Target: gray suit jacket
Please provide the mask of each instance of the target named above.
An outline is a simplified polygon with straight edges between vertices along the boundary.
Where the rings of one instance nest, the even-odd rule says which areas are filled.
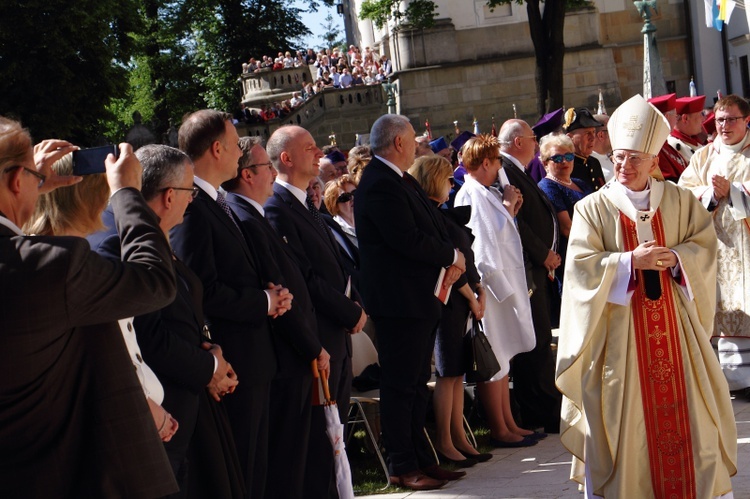
[[[123,262],[110,261],[93,253],[83,238],[18,236],[0,225],[0,350],[0,497],[160,497],[175,491],[177,486],[115,319],[142,314],[166,306],[174,298],[176,289],[169,247],[156,218],[135,189],[123,189],[111,196],[117,227],[122,237]]]

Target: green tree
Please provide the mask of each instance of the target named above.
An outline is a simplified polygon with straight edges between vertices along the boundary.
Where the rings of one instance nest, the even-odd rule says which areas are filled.
[[[321,37],[324,43],[320,48],[332,49],[334,47],[345,45],[345,40],[342,36],[342,32],[338,27],[331,13],[329,12],[323,22],[320,26],[325,30]]]
[[[135,44],[130,34],[140,32],[142,26],[138,14],[136,0],[27,0],[19,3],[5,0],[0,17],[0,94],[0,114],[21,120],[37,140],[53,137],[65,138],[84,145],[95,143],[99,139],[101,119],[109,114],[106,108],[111,96],[124,94],[127,89],[127,64],[134,52]]]
[[[401,4],[401,0],[366,0],[362,3],[359,18],[372,20],[379,29],[383,28],[391,18],[398,22],[402,22],[416,28],[429,28],[434,26],[435,11],[437,8],[436,4],[430,0],[412,0],[407,3],[406,8],[402,11],[400,8]]]

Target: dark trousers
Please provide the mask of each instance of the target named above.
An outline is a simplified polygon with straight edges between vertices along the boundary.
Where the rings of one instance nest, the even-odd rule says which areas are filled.
[[[555,360],[551,348],[551,331],[547,290],[547,271],[543,268],[534,268],[533,276],[537,289],[530,299],[536,342],[535,348],[529,352],[522,353],[515,356],[512,363],[513,383],[513,396],[519,407],[522,425],[530,428],[543,426],[547,432],[559,433],[561,395],[554,384],[555,374]]]
[[[436,464],[424,431],[428,399],[427,383],[431,374],[430,369],[436,329],[440,318],[422,319],[374,317],[373,320],[377,329],[379,346],[379,359],[381,367],[381,401],[380,406],[383,437],[388,459],[390,475],[401,475],[428,466]]]
[[[269,499],[297,499],[303,497],[304,485],[304,478],[310,438],[312,407],[311,403],[312,385],[312,371],[304,375],[274,380],[271,385],[269,436],[269,455],[268,474],[265,497]]]
[[[242,380],[234,393],[224,398],[235,441],[239,462],[245,476],[246,492],[246,497],[254,499],[263,497],[265,493],[265,486],[267,474],[268,462],[269,406],[270,394],[270,382],[261,382],[250,380]]]

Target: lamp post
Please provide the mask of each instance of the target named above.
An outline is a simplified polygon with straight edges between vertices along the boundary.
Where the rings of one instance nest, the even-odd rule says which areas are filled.
[[[666,87],[655,35],[656,28],[651,22],[651,10],[656,11],[656,0],[635,0],[634,4],[639,13],[644,18],[644,25],[641,31],[644,36],[644,57],[643,90],[643,97],[647,99],[666,94]]]

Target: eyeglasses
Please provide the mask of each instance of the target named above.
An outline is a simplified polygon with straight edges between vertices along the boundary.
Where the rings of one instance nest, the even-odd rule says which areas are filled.
[[[715,122],[719,125],[724,125],[731,126],[735,124],[738,120],[742,120],[746,118],[745,116],[736,116],[738,117],[733,117],[715,118]]]
[[[518,138],[528,138],[533,139],[536,143],[537,139],[536,135],[532,135],[530,136],[521,136]]]
[[[623,152],[615,152],[612,156],[613,163],[622,165],[627,161],[634,167],[638,167],[644,163],[653,159],[655,157],[651,155],[645,156],[640,156],[633,154],[627,154]]]
[[[565,154],[560,154],[554,155],[548,158],[550,160],[558,164],[563,162],[564,161],[573,161],[575,157],[574,153],[567,153]]]
[[[186,191],[191,191],[191,196],[193,199],[196,198],[199,192],[199,188],[197,187],[186,188],[178,187],[165,187],[160,190],[165,191],[170,189]]]
[[[39,180],[37,187],[40,188],[43,186],[46,180],[46,175],[40,173],[34,170],[21,165],[16,165],[5,168],[3,171],[5,173],[16,169],[21,168],[27,172],[38,178]]]
[[[353,200],[355,191],[350,191],[352,192],[345,192],[338,196],[337,200],[337,203],[345,203],[350,201]]]

